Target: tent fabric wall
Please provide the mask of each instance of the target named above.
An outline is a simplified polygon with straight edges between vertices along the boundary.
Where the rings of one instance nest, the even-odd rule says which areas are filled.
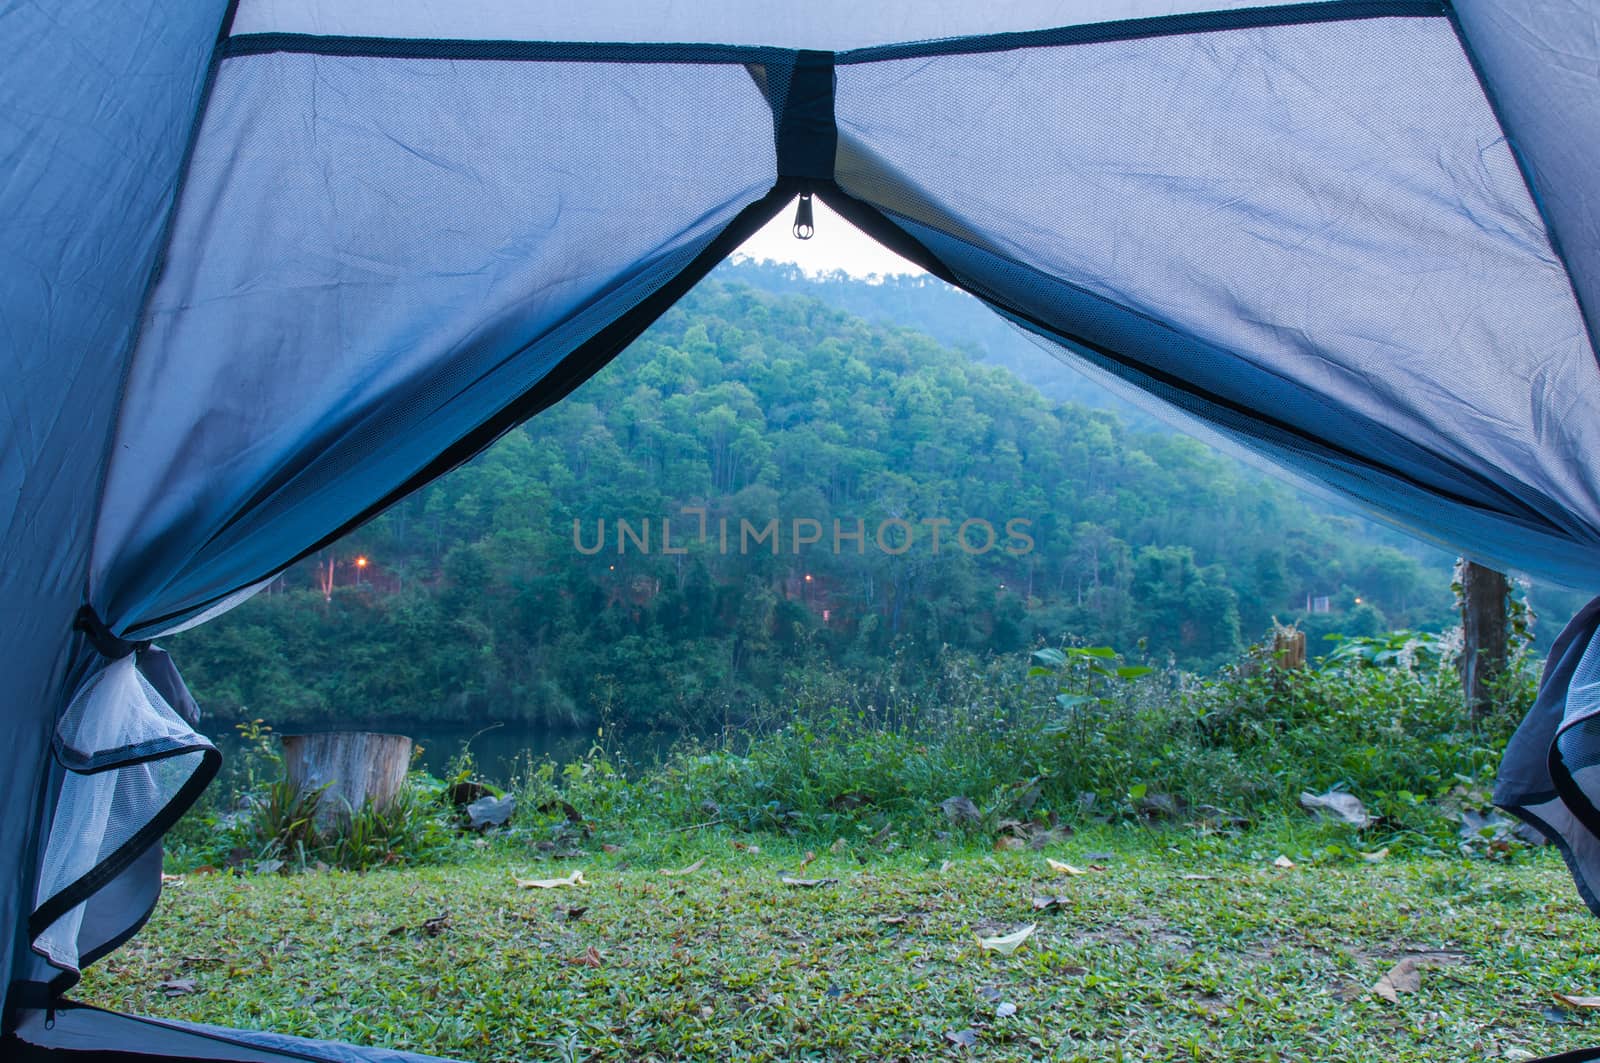
[[[13,772],[0,772],[0,903],[17,928],[0,964],[10,1006],[47,978],[23,928],[65,768],[48,757],[49,733],[77,690],[148,639],[224,609],[255,585],[564,396],[796,192],[815,191],[870,231],[1051,344],[1289,469],[1476,557],[1580,585],[1600,565],[1600,377],[1593,340],[1600,270],[1596,167],[1600,127],[1600,6],[1595,1],[1347,0],[1307,3],[1165,0],[898,5],[599,2],[568,9],[498,0],[241,0],[240,4],[125,2],[0,9],[17,61],[0,76],[1,231],[0,314],[7,388],[0,410],[0,585],[10,620],[3,731]],[[1507,762],[1507,801],[1561,837],[1588,899],[1600,846],[1589,836],[1600,734],[1575,683],[1594,633],[1579,620]],[[119,878],[85,914],[99,952],[136,926],[152,895]],[[92,640],[72,628],[86,601]]]
[[[4,601],[6,666],[0,678],[0,910],[9,933],[0,953],[0,984],[10,985],[15,964],[28,950],[21,931],[29,910],[47,795],[61,774],[49,757],[51,732],[72,685],[95,656],[72,626],[82,598],[106,444],[114,421],[125,359],[161,244],[225,5],[218,0],[188,0],[182,5],[127,0],[114,4],[74,0],[50,5],[0,4],[0,38],[6,42],[7,60],[0,82],[0,353],[4,368],[0,420],[0,601]]]

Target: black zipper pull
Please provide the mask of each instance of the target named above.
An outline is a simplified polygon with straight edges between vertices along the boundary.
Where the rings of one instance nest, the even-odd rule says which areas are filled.
[[[812,203],[812,193],[804,192],[799,195],[797,212],[793,228],[793,235],[800,240],[809,240],[815,232]]]

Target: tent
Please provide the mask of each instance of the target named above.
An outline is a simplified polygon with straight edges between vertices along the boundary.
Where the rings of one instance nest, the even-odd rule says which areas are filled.
[[[159,893],[160,837],[217,769],[175,665],[150,640],[224,612],[269,578],[556,402],[618,351],[748,234],[801,196],[820,198],[866,231],[1108,380],[1172,404],[1204,429],[1475,559],[1582,586],[1600,566],[1600,105],[1600,4],[1593,0],[1020,0],[1011,4],[596,0],[580,4],[416,0],[0,1],[0,311],[0,585],[7,664],[0,676],[0,972],[9,1054],[48,1058],[399,1059],[397,1054],[126,1018],[64,1002],[77,972],[136,933]],[[1560,638],[1537,703],[1507,755],[1497,799],[1559,842],[1589,907],[1600,911],[1600,606],[1590,606]]]

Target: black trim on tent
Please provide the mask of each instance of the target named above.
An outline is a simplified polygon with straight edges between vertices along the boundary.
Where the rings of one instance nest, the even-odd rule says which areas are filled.
[[[837,64],[849,64],[1002,51],[1022,48],[1103,43],[1212,32],[1388,18],[1446,17],[1450,8],[1446,0],[1325,0],[1311,2],[1138,18],[1005,33],[985,34],[852,49],[833,53]],[[767,46],[682,43],[580,42],[375,37],[263,31],[229,38],[222,51],[227,59],[279,52],[376,58],[498,60],[639,63],[758,64],[780,61],[797,53],[795,49]]]
[[[722,65],[780,63],[790,61],[796,50],[777,47],[709,44],[573,42],[462,39],[458,38],[399,38],[311,34],[287,32],[262,32],[229,37],[222,49],[225,59],[276,53],[312,54],[341,57],[511,61]]]
[[[84,633],[95,650],[103,657],[114,660],[141,652],[150,646],[150,641],[129,641],[116,636],[101,619],[91,605],[86,604],[81,606],[75,619],[74,628]]]
[[[87,753],[69,746],[58,733],[53,740],[53,751],[58,762],[76,775],[87,776],[197,752],[202,752],[213,747],[189,742],[176,744],[172,736],[164,736],[114,748]]]
[[[1444,17],[1449,7],[1445,0],[1327,0],[1316,2],[1176,14],[1077,25],[1055,28],[858,48],[838,53],[837,63],[848,64],[1013,50],[1024,48],[1106,43],[1170,36],[1384,18],[1417,18]]]

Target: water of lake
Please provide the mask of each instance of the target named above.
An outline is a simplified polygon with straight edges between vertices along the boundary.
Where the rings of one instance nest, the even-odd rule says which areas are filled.
[[[530,758],[535,765],[547,758],[560,765],[582,757],[603,739],[594,729],[563,732],[519,721],[494,723],[379,726],[366,729],[406,734],[420,747],[417,767],[441,778],[468,744],[479,776],[502,784],[526,771]],[[662,757],[677,737],[673,734],[641,733],[616,734],[604,745],[635,766],[650,766]],[[235,731],[211,735],[227,762],[236,761],[242,745]]]

